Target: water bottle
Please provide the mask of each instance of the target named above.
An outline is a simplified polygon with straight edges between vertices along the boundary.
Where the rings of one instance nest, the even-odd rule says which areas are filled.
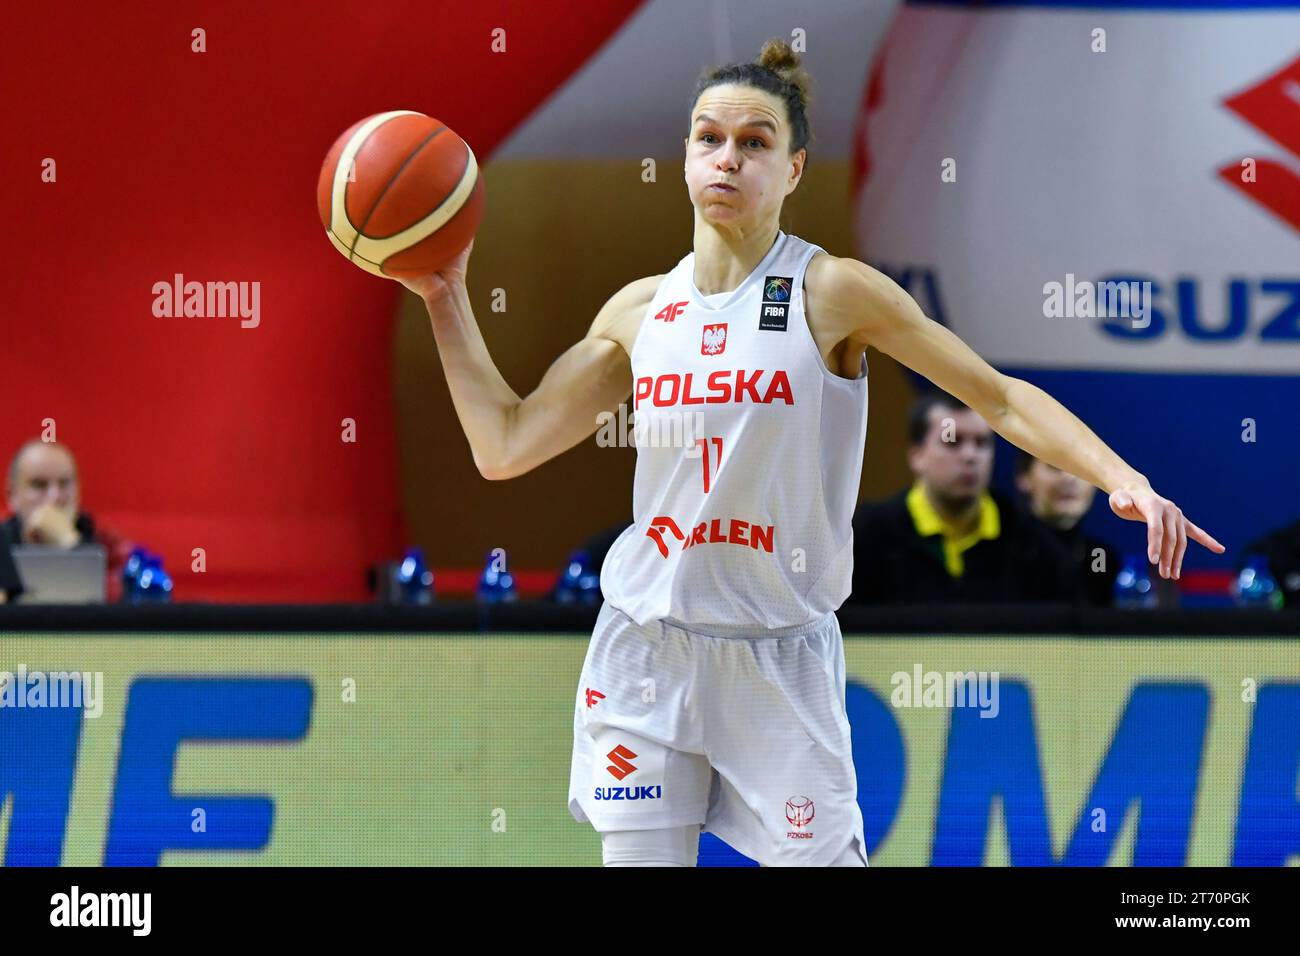
[[[599,575],[592,568],[589,554],[584,550],[577,550],[571,554],[564,570],[555,588],[555,599],[557,603],[593,605],[600,603],[602,596],[599,583]]]
[[[408,548],[400,565],[396,568],[395,575],[400,602],[405,605],[428,605],[433,603],[434,597],[433,585],[434,579],[432,571],[427,567],[422,548]]]
[[[1272,575],[1266,558],[1258,554],[1251,554],[1246,557],[1244,565],[1231,586],[1231,591],[1234,603],[1238,607],[1253,607],[1273,609],[1281,608],[1283,601],[1283,595]]]
[[[514,578],[504,567],[504,562],[500,556],[504,553],[502,549],[493,549],[488,556],[486,565],[478,587],[478,601],[491,604],[515,601],[518,597]],[[503,566],[498,570],[498,563]]]
[[[1155,608],[1157,601],[1157,597],[1148,571],[1149,563],[1144,555],[1127,554],[1116,578],[1114,588],[1114,607],[1119,608]]]
[[[161,556],[147,553],[137,579],[132,603],[166,603],[170,601],[173,587],[173,582],[163,569]]]
[[[142,547],[135,547],[131,551],[123,569],[122,590],[121,601],[125,603],[136,603],[134,599],[138,588],[138,578],[148,556],[147,551]]]

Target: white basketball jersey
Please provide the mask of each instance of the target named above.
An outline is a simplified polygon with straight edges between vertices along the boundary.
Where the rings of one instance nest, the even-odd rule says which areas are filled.
[[[600,572],[604,599],[641,625],[654,620],[759,630],[799,626],[838,608],[850,593],[852,572],[852,516],[858,494],[867,425],[867,373],[865,355],[857,379],[844,379],[827,369],[804,316],[804,269],[822,248],[779,230],[775,243],[752,273],[734,291],[703,297],[694,284],[694,252],[686,255],[662,281],[641,322],[632,352],[634,434],[637,447],[632,525],[613,543]]]

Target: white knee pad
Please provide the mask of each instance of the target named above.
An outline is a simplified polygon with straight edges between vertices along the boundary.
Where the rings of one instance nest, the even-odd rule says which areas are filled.
[[[669,866],[692,867],[697,866],[700,824],[692,824],[687,826],[661,829],[607,831],[601,834],[604,866]]]

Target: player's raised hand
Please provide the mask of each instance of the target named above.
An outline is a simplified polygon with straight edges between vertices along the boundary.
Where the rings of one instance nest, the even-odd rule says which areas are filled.
[[[1148,557],[1152,564],[1158,564],[1161,577],[1179,579],[1182,561],[1189,537],[1216,553],[1224,553],[1225,547],[1213,537],[1185,517],[1180,509],[1171,501],[1159,495],[1149,485],[1120,487],[1110,494],[1109,503],[1113,512],[1121,518],[1145,522],[1148,527]]]
[[[472,238],[468,245],[451,263],[439,270],[424,276],[412,278],[398,278],[398,281],[427,302],[436,301],[444,297],[452,295],[457,287],[464,287],[467,273],[467,265],[474,243]]]

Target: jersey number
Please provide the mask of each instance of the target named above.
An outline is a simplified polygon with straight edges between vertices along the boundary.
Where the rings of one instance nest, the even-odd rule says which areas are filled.
[[[703,438],[697,438],[694,442],[702,448],[703,490],[706,494],[710,491],[711,485],[710,456],[708,441],[711,441],[716,444],[716,463],[714,467],[714,472],[720,463],[722,451],[722,436],[715,436],[709,439]]]

